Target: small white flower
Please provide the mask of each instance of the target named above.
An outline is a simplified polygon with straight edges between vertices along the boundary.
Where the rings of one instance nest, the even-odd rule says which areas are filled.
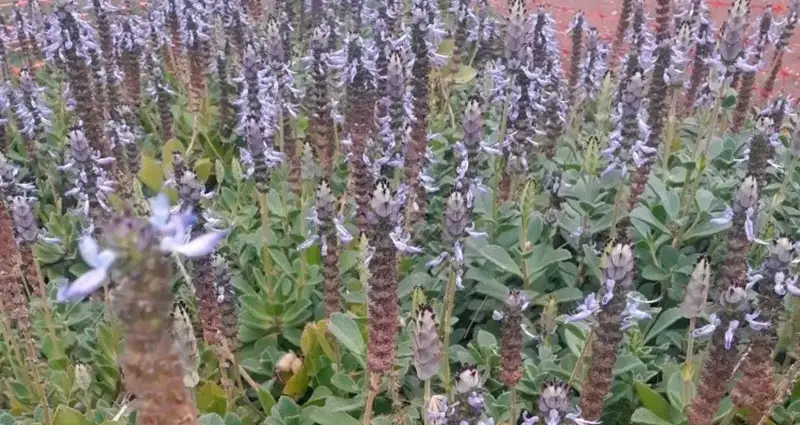
[[[606,305],[611,301],[613,297],[613,293],[616,282],[612,279],[607,279],[605,283],[605,287],[606,291],[601,300],[602,305]]]
[[[754,311],[756,312],[746,314],[745,319],[748,323],[749,327],[753,330],[758,332],[769,328],[771,325],[769,322],[759,321],[756,320],[760,314],[760,311]]]
[[[423,252],[422,248],[408,244],[412,235],[405,233],[401,227],[396,227],[394,231],[390,233],[390,237],[394,245],[397,250],[409,254],[418,254]]]
[[[577,312],[567,317],[564,323],[571,323],[583,321],[587,319],[600,310],[600,306],[597,302],[595,293],[590,293],[583,302],[577,308]]]

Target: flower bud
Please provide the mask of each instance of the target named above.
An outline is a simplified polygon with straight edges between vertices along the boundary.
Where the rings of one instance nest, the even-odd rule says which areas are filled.
[[[463,194],[459,191],[452,191],[448,198],[445,209],[445,231],[449,239],[457,239],[463,236],[469,220],[466,204]]]
[[[441,352],[435,314],[430,306],[425,305],[420,308],[417,311],[412,330],[412,349],[414,364],[418,378],[423,381],[429,380],[439,372]]]
[[[537,403],[537,407],[541,414],[548,418],[550,411],[555,410],[559,412],[564,413],[569,410],[569,389],[565,383],[558,381],[549,381],[544,384],[541,394]]]
[[[701,316],[705,308],[710,279],[710,263],[706,257],[702,257],[696,265],[690,277],[689,282],[685,290],[683,301],[680,306],[680,310],[685,318],[689,319]]]
[[[91,385],[92,381],[92,371],[91,367],[83,363],[77,363],[74,368],[74,386],[78,388],[83,391],[88,391]]]
[[[474,391],[481,387],[481,378],[475,365],[466,364],[462,364],[458,374],[456,377],[456,383],[455,388],[457,393],[464,394]]]
[[[734,196],[734,200],[733,209],[735,213],[745,212],[748,209],[756,206],[759,197],[757,180],[752,176],[747,176],[737,190]]]

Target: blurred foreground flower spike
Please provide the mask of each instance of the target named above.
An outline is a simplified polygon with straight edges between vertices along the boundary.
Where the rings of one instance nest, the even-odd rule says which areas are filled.
[[[159,250],[163,253],[178,253],[191,258],[200,257],[210,254],[227,235],[229,231],[212,232],[204,234],[191,240],[187,240],[192,224],[197,218],[189,211],[181,212],[174,214],[170,213],[169,200],[163,193],[149,200],[152,214],[149,221],[153,228],[159,235]],[[119,256],[118,252],[112,248],[100,250],[98,243],[92,236],[86,235],[81,240],[79,244],[79,254],[91,269],[67,285],[59,288],[57,298],[59,302],[79,300],[89,295],[101,286],[106,280],[112,267]]]

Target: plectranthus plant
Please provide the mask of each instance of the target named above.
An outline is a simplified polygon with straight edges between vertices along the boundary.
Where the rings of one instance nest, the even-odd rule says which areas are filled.
[[[105,168],[114,161],[113,157],[102,156],[100,152],[92,148],[81,125],[76,125],[69,130],[68,137],[68,158],[64,165],[57,168],[69,176],[70,189],[65,192],[63,196],[76,198],[76,211],[85,221],[85,227],[87,234],[99,229],[100,222],[111,210],[108,201],[108,195],[114,192],[116,184]]]
[[[180,0],[166,0],[163,4],[164,15],[169,35],[169,51],[166,63],[169,72],[175,75],[180,82],[185,83],[185,79],[188,73],[187,64],[185,58],[182,41],[181,30],[181,24],[183,13],[183,9]]]
[[[332,65],[329,61],[331,53],[329,47],[330,29],[325,22],[314,28],[309,41],[309,51],[304,60],[309,68],[310,86],[305,100],[310,111],[309,124],[309,129],[307,133],[307,141],[311,143],[318,153],[323,175],[330,176],[333,170],[336,143],[334,139],[334,122],[331,112],[331,97],[332,93],[328,79],[328,74]]]
[[[475,20],[474,12],[470,6],[470,2],[465,0],[451,0],[449,11],[454,17],[455,21],[455,29],[453,37],[453,50],[450,64],[451,68],[451,73],[456,74],[459,70],[464,53],[467,49],[468,28],[471,21]],[[478,40],[472,40],[473,43]]]
[[[631,294],[635,272],[633,252],[630,245],[617,244],[612,247],[610,251],[603,259],[603,277],[601,292],[589,294],[574,314],[567,318],[568,322],[584,320],[596,315],[597,323],[594,328],[594,338],[591,344],[592,356],[590,360],[591,364],[586,374],[580,399],[580,407],[586,420],[598,421],[603,410],[604,399],[611,387],[613,375],[612,370],[617,357],[617,347],[622,340],[624,326],[627,321],[638,318],[642,313],[638,308],[638,300]]]
[[[295,136],[292,130],[292,121],[297,118],[298,106],[302,94],[296,86],[294,74],[291,68],[291,50],[284,50],[284,44],[278,42],[286,35],[281,33],[282,27],[277,19],[272,18],[267,23],[265,31],[267,38],[270,42],[266,43],[265,48],[266,59],[277,86],[272,92],[275,104],[279,106],[276,119],[277,126],[276,130],[280,136],[280,146],[292,165],[296,163],[297,150]]]
[[[170,282],[172,275],[170,253],[176,253],[190,257],[208,256],[224,238],[228,232],[216,232],[204,234],[187,241],[192,223],[197,219],[191,212],[183,211],[172,214],[165,194],[151,200],[151,215],[149,219],[126,217],[116,218],[107,225],[103,247],[91,236],[82,237],[79,246],[79,254],[91,269],[73,281],[59,288],[58,300],[62,302],[77,301],[89,295],[111,278],[116,284],[113,309],[122,326],[124,342],[124,349],[121,360],[126,379],[126,386],[137,398],[138,424],[197,424],[195,411],[184,385],[184,370],[177,351],[173,349],[173,340],[169,337],[173,323],[170,316],[174,304]]]
[[[421,175],[424,170],[428,140],[428,134],[429,74],[436,61],[441,61],[437,54],[438,43],[441,38],[438,18],[438,5],[428,0],[414,0],[411,6],[411,50],[414,58],[411,67],[411,97],[413,105],[412,112],[413,117],[410,121],[410,139],[405,141],[403,148],[405,177],[409,190],[409,225],[424,217],[426,209],[426,191],[420,182],[425,178]]]
[[[275,119],[277,108],[272,97],[270,88],[274,83],[271,76],[267,76],[267,71],[261,68],[261,57],[257,46],[250,42],[245,49],[242,61],[242,70],[237,82],[240,88],[239,99],[234,103],[238,110],[238,121],[236,132],[244,138],[245,146],[240,148],[241,161],[246,168],[246,174],[253,176],[258,190],[263,193],[267,191],[271,169],[280,165],[283,160],[283,155],[276,151],[274,147]]]
[[[579,101],[588,100],[594,100],[599,90],[606,71],[608,52],[608,45],[600,39],[598,31],[596,27],[591,27],[587,30],[586,39],[586,46],[584,54],[583,62],[581,63],[579,93],[578,95],[582,97]]]
[[[134,176],[139,172],[140,160],[139,141],[140,137],[138,129],[127,123],[134,122],[135,113],[126,105],[116,108],[121,118],[117,120],[109,120],[106,124],[106,137],[112,145],[115,162],[115,178],[118,184],[119,193],[124,199],[131,200],[136,203],[134,192]],[[138,210],[142,209],[135,205]]]
[[[494,419],[488,415],[484,395],[484,380],[477,368],[474,364],[462,364],[455,379],[454,393],[452,401],[445,395],[433,395],[426,406],[425,417],[428,422],[435,425],[494,425]]]
[[[114,29],[111,16],[119,10],[107,0],[92,0],[92,8],[97,27],[97,48],[93,49],[96,60],[91,64],[95,69],[95,90],[94,95],[99,106],[103,108],[103,113],[112,118],[116,118],[115,106],[122,100],[119,91],[120,74],[117,62],[117,53],[114,38]],[[106,81],[99,80],[102,75]]]
[[[528,62],[528,17],[524,2],[520,0],[513,0],[509,6],[509,14],[506,25],[505,54],[505,66],[512,82],[509,88],[507,126],[510,132],[501,142],[503,147],[504,163],[500,193],[501,199],[506,199],[512,188],[512,180],[515,176],[527,170],[527,159],[528,145],[532,142],[529,137],[529,112],[530,100],[528,89],[530,82],[524,69]]]
[[[641,151],[650,130],[644,121],[645,112],[643,106],[645,91],[645,82],[641,73],[637,72],[628,80],[626,89],[619,102],[614,120],[616,120],[616,126],[614,130],[608,137],[608,145],[601,152],[607,164],[603,174],[616,170],[624,177],[628,175],[630,169],[641,163],[642,159],[638,155],[638,151]]]
[[[325,308],[325,316],[327,317],[342,310],[342,300],[339,277],[340,245],[347,245],[353,238],[344,225],[342,216],[337,216],[336,207],[338,202],[327,180],[322,178],[317,188],[315,205],[309,218],[317,227],[317,233],[298,247],[300,250],[309,248],[315,241],[319,241],[323,258],[323,281]]]
[[[744,32],[747,25],[747,18],[750,12],[749,0],[735,0],[730,9],[718,46],[719,59],[722,65],[725,69],[725,74],[726,78],[732,78],[736,72],[736,68],[745,51],[745,36]]]
[[[500,348],[500,357],[501,381],[510,392],[510,402],[511,416],[515,417],[518,407],[516,388],[522,378],[523,373],[522,368],[523,331],[522,326],[523,311],[529,306],[529,299],[518,290],[512,288],[506,296],[502,316],[502,336]]]
[[[50,128],[52,124],[52,113],[43,96],[44,88],[39,86],[32,71],[28,69],[20,70],[18,89],[14,93],[13,111],[19,125],[18,129],[24,138],[29,161],[34,164],[38,157],[38,147],[42,137]]]
[[[211,11],[204,0],[198,1],[183,0],[182,5],[183,10],[180,16],[180,39],[188,60],[189,94],[189,109],[195,116],[199,113],[201,105],[206,94],[206,81],[211,59],[212,29]]]
[[[387,73],[385,79],[385,92],[383,97],[378,100],[377,107],[378,114],[385,113],[385,115],[378,115],[378,134],[381,156],[373,162],[374,171],[377,175],[388,176],[393,175],[395,169],[404,167],[404,153],[403,149],[409,141],[410,122],[413,118],[413,106],[410,100],[410,92],[407,86],[407,81],[411,77],[402,50],[393,50],[388,56]]]
[[[377,73],[376,64],[377,52],[371,40],[361,37],[357,29],[350,33],[345,41],[347,52],[347,64],[342,74],[346,90],[345,105],[344,109],[346,118],[343,126],[344,140],[349,141],[349,164],[353,196],[356,202],[356,220],[360,230],[365,233],[368,227],[367,217],[370,199],[370,189],[373,185],[374,177],[370,168],[371,162],[367,154],[368,145],[374,129],[374,107],[377,97]],[[357,10],[353,13],[361,14],[361,10]]]
[[[588,425],[599,424],[602,422],[587,420],[582,417],[580,407],[575,406],[571,398],[571,391],[569,387],[566,383],[556,380],[548,380],[543,385],[538,399],[536,405],[538,414],[533,414],[524,409],[520,414],[517,421],[518,425],[531,425],[539,423],[547,425],[571,424],[580,425]]]
[[[481,172],[482,160],[481,153],[491,156],[501,153],[493,145],[483,140],[484,135],[483,122],[483,105],[478,97],[473,97],[467,102],[462,116],[461,125],[463,135],[460,141],[455,144],[453,150],[458,162],[457,173],[454,183],[454,187],[461,191],[466,201],[467,208],[471,210],[474,199],[479,193],[485,193],[488,189],[484,186]]]
[[[733,373],[739,357],[740,348],[738,344],[742,336],[743,328],[749,328],[755,332],[764,332],[771,324],[759,320],[760,312],[752,308],[748,300],[747,287],[747,258],[751,245],[747,235],[747,222],[752,220],[751,211],[758,203],[758,185],[755,178],[748,176],[743,181],[734,194],[733,205],[733,218],[725,242],[725,260],[722,267],[719,283],[715,288],[718,311],[708,315],[709,324],[695,330],[692,336],[697,337],[711,335],[709,358],[703,366],[697,395],[692,401],[686,414],[690,425],[708,424],[712,421],[725,394],[727,384]]]
[[[29,16],[27,16],[20,6],[15,6],[12,11],[12,22],[11,31],[9,35],[9,39],[14,40],[18,45],[23,54],[24,62],[28,68],[32,67],[38,56],[38,46],[37,33]]]
[[[149,49],[145,54],[145,68],[147,72],[147,79],[146,92],[149,98],[155,101],[157,105],[160,126],[159,128],[161,137],[165,141],[172,139],[173,131],[173,117],[170,105],[176,94],[166,78],[164,63],[169,55],[164,17],[160,10],[156,9],[149,12]]]
[[[585,27],[586,23],[583,12],[579,11],[573,18],[569,28],[571,44],[570,64],[568,86],[568,104],[572,106],[575,99],[579,79],[581,72],[581,59],[583,52]],[[595,49],[596,47],[596,39],[595,41]],[[587,44],[587,52],[588,50],[588,42]]]
[[[226,42],[230,44],[232,52],[236,57],[241,58],[245,45],[247,35],[245,34],[249,29],[249,25],[246,13],[241,0],[233,0],[231,1],[217,3],[215,10],[221,19],[225,34]]]
[[[466,41],[475,49],[473,63],[481,64],[485,65],[486,63],[502,56],[502,50],[503,34],[501,20],[493,12],[490,3],[486,0],[478,0],[477,2],[473,2],[472,7],[467,8],[467,12],[469,21],[467,27],[467,37]]]
[[[436,320],[436,315],[432,307],[426,304],[418,307],[415,312],[412,330],[412,353],[417,377],[422,381],[429,381],[439,372],[441,360],[441,343],[439,338],[438,327]]]
[[[52,44],[48,45],[48,50],[62,58],[65,64],[70,91],[76,102],[76,111],[85,128],[86,136],[89,140],[93,149],[98,150],[104,158],[111,155],[111,149],[103,133],[102,113],[94,102],[94,94],[93,80],[89,66],[90,58],[87,52],[87,47],[95,42],[83,28],[89,24],[80,20],[75,10],[75,5],[71,0],[66,0],[57,7],[58,26],[51,28],[52,33],[50,39]]]
[[[647,27],[647,24],[643,1],[639,0],[633,0],[632,8],[633,12],[630,28],[626,34],[626,38],[630,44],[630,49],[625,57],[620,70],[619,82],[616,88],[616,95],[615,99],[619,100],[627,88],[628,82],[633,75],[637,72],[649,69],[652,65],[652,53],[654,48],[653,44],[652,35]]]
[[[787,47],[797,25],[798,20],[800,20],[800,1],[792,0],[789,5],[789,9],[787,15],[780,24],[780,32],[774,47],[769,73],[763,87],[762,100],[769,99],[774,90],[778,74],[783,65]]]
[[[750,43],[743,56],[737,64],[740,75],[738,88],[737,102],[732,120],[731,130],[737,132],[741,129],[749,112],[756,82],[756,73],[763,65],[763,57],[767,46],[771,43],[774,36],[772,28],[774,22],[771,7],[767,7],[760,17],[754,33],[750,38]]]
[[[747,159],[747,173],[754,178],[760,187],[765,187],[768,174],[766,172],[775,155],[775,147],[771,141],[777,137],[776,131],[772,117],[768,114],[761,114],[755,119],[754,131],[749,141],[749,146],[746,151]],[[752,216],[756,213],[752,211]],[[751,234],[751,240],[753,235]]]
[[[33,250],[34,246],[37,242],[58,243],[60,239],[49,236],[42,230],[38,226],[33,207],[35,198],[30,196],[23,191],[20,195],[14,196],[8,203],[14,223],[15,234],[21,262],[21,270],[26,283],[30,291],[39,297],[45,297],[45,289],[43,277],[40,273]]]
[[[233,276],[226,260],[220,256],[216,256],[213,261],[216,293],[221,317],[222,331],[222,335],[227,341],[227,346],[234,355],[239,351],[240,345],[238,334],[238,323],[239,325],[238,313],[240,308],[238,298],[233,286],[232,280]]]
[[[129,107],[138,110],[141,102],[141,67],[142,57],[146,44],[146,40],[147,28],[145,22],[133,14],[126,14],[124,19],[112,26],[112,28],[116,50],[119,56],[119,66],[124,76],[125,97]]]
[[[796,282],[797,278],[790,275],[790,268],[796,257],[796,245],[788,238],[782,237],[775,240],[771,247],[767,259],[753,273],[747,284],[758,292],[758,319],[766,325],[766,329],[751,335],[750,350],[743,362],[740,369],[743,375],[732,391],[733,400],[735,405],[749,409],[749,417],[759,419],[765,414],[764,410],[775,396],[774,369],[772,356],[778,340],[778,325],[784,309],[782,300],[786,294],[800,295]]]
[[[709,68],[708,61],[715,56],[715,43],[714,38],[715,30],[711,21],[707,10],[702,10],[698,12],[693,30],[694,36],[694,50],[692,60],[692,69],[686,93],[686,102],[687,110],[693,108],[697,100],[697,95],[708,76]]]

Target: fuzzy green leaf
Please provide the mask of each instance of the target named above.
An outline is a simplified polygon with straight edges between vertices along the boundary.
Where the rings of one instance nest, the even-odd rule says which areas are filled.
[[[643,407],[636,410],[633,414],[631,418],[631,422],[636,424],[651,425],[672,425],[672,423],[663,419],[657,415],[646,408]]]
[[[669,403],[663,397],[648,386],[647,384],[638,381],[634,383],[637,394],[644,407],[661,418],[667,420],[669,419]]]
[[[328,325],[328,330],[336,337],[338,341],[354,354],[363,360],[366,354],[365,344],[359,328],[356,322],[348,315],[340,313],[336,313],[331,316]]]
[[[516,275],[522,278],[522,273],[519,267],[506,250],[499,246],[495,245],[489,245],[478,251],[481,255],[501,269]]]

